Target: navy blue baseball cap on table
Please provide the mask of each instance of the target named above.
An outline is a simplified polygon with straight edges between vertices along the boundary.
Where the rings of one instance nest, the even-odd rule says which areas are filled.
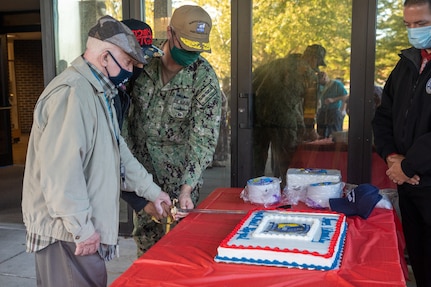
[[[331,210],[338,212],[343,213],[347,216],[351,216],[358,215],[364,219],[368,218],[375,206],[383,197],[379,194],[379,189],[371,184],[360,184],[349,193],[346,197],[342,198],[335,198],[329,199],[329,203]]]

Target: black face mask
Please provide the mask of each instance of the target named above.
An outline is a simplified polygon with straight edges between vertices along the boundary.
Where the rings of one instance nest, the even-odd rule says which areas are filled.
[[[105,68],[108,74],[108,76],[112,83],[118,88],[122,86],[129,81],[129,79],[133,76],[133,72],[130,72],[122,68],[122,67],[111,53],[112,52],[108,51],[109,54],[120,69],[120,71],[118,75],[116,76],[110,76],[110,75],[106,67]]]
[[[130,82],[133,82],[139,77],[143,70],[143,66],[142,68],[135,66],[133,66],[133,74],[130,79]]]

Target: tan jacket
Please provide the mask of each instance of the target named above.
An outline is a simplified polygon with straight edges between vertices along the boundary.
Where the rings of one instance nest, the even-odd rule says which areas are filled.
[[[101,234],[101,242],[107,244],[117,244],[119,213],[120,171],[120,157],[125,167],[126,187],[122,186],[123,190],[133,191],[151,201],[155,200],[160,194],[160,189],[153,181],[152,175],[148,174],[144,167],[133,157],[119,133],[118,125],[112,103],[112,98],[107,101],[111,103],[112,120],[102,87],[82,57],[78,57],[69,68],[50,82],[36,103],[33,125],[29,141],[23,186],[23,196],[22,205],[24,222],[28,232],[71,242],[80,242],[87,239],[96,231]]]

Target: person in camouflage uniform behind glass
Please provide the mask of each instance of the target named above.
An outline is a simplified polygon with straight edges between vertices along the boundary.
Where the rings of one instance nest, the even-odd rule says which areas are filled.
[[[131,96],[130,110],[122,131],[132,151],[137,158],[154,177],[154,181],[173,198],[178,199],[180,208],[194,208],[199,198],[199,193],[203,183],[202,173],[212,161],[219,134],[222,98],[218,79],[211,65],[199,53],[204,52],[211,52],[209,38],[212,22],[208,14],[199,6],[186,5],[175,9],[168,27],[166,40],[154,40],[153,44],[161,48],[165,54],[160,58],[153,59],[144,69],[141,75],[136,79]],[[164,235],[166,226],[153,221],[152,216],[154,208],[150,201],[142,210],[134,213],[134,226],[133,235],[138,248],[139,257]]]
[[[309,120],[306,116],[305,111],[312,114],[312,119],[314,119],[316,109],[317,89],[317,74],[319,65],[325,65],[324,60],[326,50],[320,45],[314,44],[307,47],[303,54],[290,54],[283,58],[277,59],[256,68],[253,73],[254,111],[253,151],[254,165],[254,176],[264,176],[265,168],[268,157],[268,150],[271,145],[271,161],[272,175],[281,178],[282,182],[286,183],[286,173],[298,145],[304,140],[313,140],[318,137],[312,135],[314,121],[309,129]]]

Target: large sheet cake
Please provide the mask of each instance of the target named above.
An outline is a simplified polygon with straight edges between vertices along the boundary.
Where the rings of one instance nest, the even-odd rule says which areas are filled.
[[[256,210],[250,212],[221,243],[217,250],[215,261],[219,262],[275,266],[322,270],[330,270],[338,268],[341,260],[347,228],[346,217],[342,214],[331,212],[264,210]]]

